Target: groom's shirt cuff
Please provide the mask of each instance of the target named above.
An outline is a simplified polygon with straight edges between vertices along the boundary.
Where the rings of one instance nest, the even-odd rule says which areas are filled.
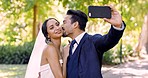
[[[113,28],[120,31],[124,29],[125,27],[123,23],[122,21],[122,23],[121,26],[122,24],[121,28],[115,27],[113,24]]]

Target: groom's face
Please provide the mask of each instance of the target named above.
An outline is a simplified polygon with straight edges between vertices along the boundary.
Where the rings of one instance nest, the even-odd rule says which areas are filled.
[[[66,36],[70,37],[73,32],[73,24],[71,22],[71,15],[66,15],[63,21],[63,28],[64,32],[63,36],[65,37]]]

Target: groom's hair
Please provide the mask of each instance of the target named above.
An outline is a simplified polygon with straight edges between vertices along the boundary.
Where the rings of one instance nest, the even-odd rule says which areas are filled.
[[[42,26],[42,32],[44,36],[46,39],[45,41],[50,40],[50,38],[48,38],[47,25],[48,20],[54,19],[55,20],[59,22],[57,19],[53,18],[49,18],[45,20]]]
[[[85,31],[86,24],[88,20],[87,15],[83,12],[79,10],[68,10],[67,13],[67,15],[71,15],[71,23],[78,22],[79,24],[79,28],[84,31]]]

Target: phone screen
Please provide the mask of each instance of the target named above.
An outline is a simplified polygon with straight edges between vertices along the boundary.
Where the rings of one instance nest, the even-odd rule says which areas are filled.
[[[91,18],[111,18],[111,8],[108,6],[89,6],[88,9],[88,16]]]

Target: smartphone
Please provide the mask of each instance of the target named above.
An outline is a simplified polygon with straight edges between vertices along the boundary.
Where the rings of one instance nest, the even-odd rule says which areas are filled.
[[[110,19],[111,17],[111,8],[108,6],[89,6],[88,9],[88,16],[91,18],[106,18]]]

